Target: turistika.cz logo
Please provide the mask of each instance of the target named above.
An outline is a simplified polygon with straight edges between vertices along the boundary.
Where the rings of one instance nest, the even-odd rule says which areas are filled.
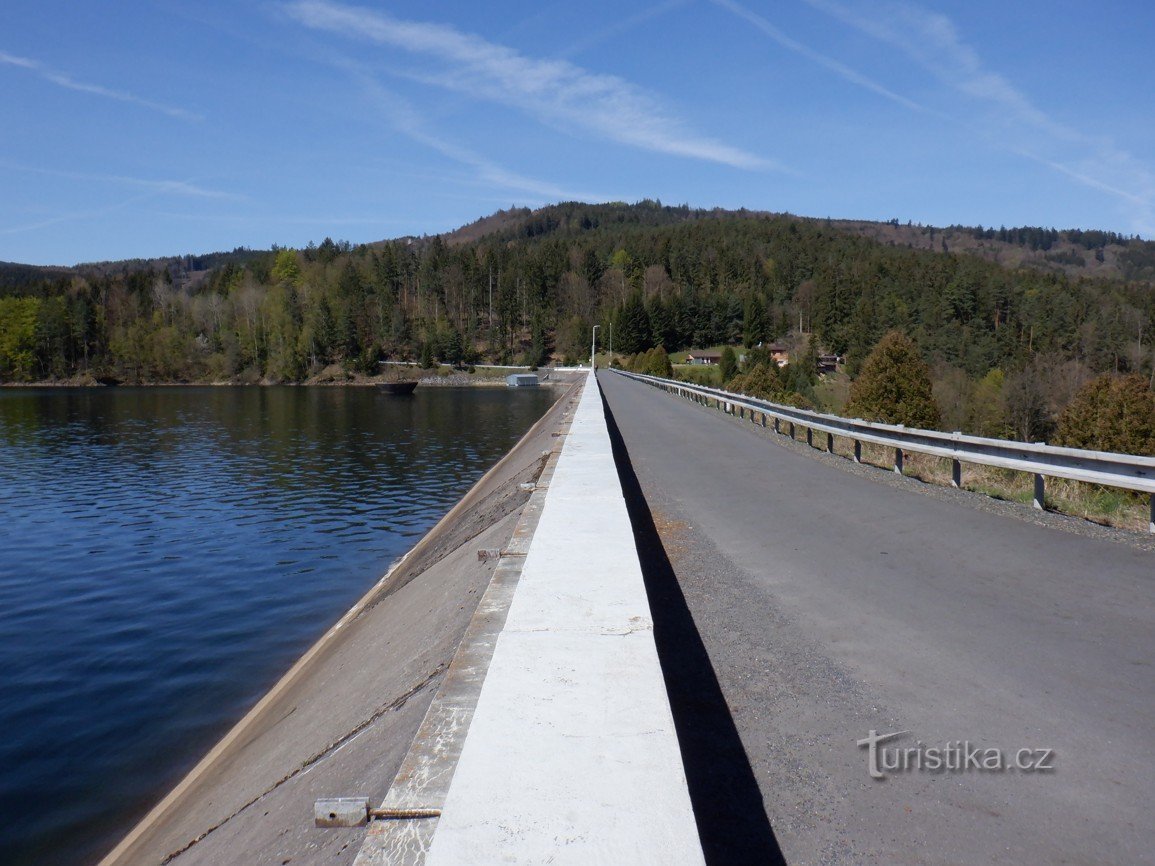
[[[1048,772],[1054,770],[1054,750],[1049,748],[1021,748],[1014,750],[975,746],[968,741],[950,741],[942,746],[929,746],[918,740],[914,746],[902,747],[881,745],[911,732],[899,731],[880,734],[870,729],[867,737],[857,741],[857,746],[868,749],[867,758],[869,774],[873,779],[885,779],[888,773],[923,771],[932,772]]]

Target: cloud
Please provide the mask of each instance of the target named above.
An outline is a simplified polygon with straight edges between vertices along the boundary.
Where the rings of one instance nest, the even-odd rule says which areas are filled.
[[[171,180],[151,180],[120,176],[107,176],[108,180],[147,188],[159,193],[192,197],[235,201],[244,200],[244,196],[219,190],[205,188],[187,181]]]
[[[1086,186],[1112,195],[1128,208],[1136,230],[1148,235],[1155,232],[1155,172],[1107,137],[1089,134],[1053,118],[1005,77],[989,69],[978,52],[964,41],[952,19],[909,2],[892,2],[870,5],[869,14],[834,0],[805,0],[808,4],[867,35],[900,51],[953,91],[986,109],[986,114],[975,122],[984,135],[1015,153],[1044,165]]]
[[[148,100],[127,92],[114,90],[101,85],[78,81],[35,60],[10,54],[0,51],[0,64],[12,66],[27,70],[44,80],[70,90],[90,94],[147,108],[179,119],[196,121],[203,120],[203,116],[187,110]]]
[[[420,79],[447,89],[515,107],[554,125],[580,128],[612,141],[649,151],[708,161],[749,171],[780,167],[770,161],[724,143],[692,132],[646,91],[617,76],[593,73],[563,59],[545,60],[527,57],[512,49],[440,24],[399,20],[377,11],[314,0],[301,0],[285,7],[292,18],[311,28],[355,38],[433,58],[443,66]]]
[[[366,73],[346,64],[358,77],[367,93],[381,106],[394,127],[408,137],[452,160],[475,170],[477,182],[530,194],[542,202],[550,200],[608,200],[607,197],[571,192],[551,183],[513,172],[471,150],[445,140],[429,132],[418,113],[407,102],[378,84]]]
[[[146,179],[127,176],[79,172],[29,166],[4,161],[0,161],[0,169],[79,180],[122,185],[140,188],[148,191],[152,194],[162,194],[221,200],[243,200],[244,196],[234,193],[202,187],[190,181],[159,179]]]
[[[170,180],[155,180],[115,175],[104,175],[34,167],[0,161],[0,170],[17,171],[91,182],[106,183],[136,188],[142,191],[126,199],[98,208],[71,211],[40,219],[35,222],[0,228],[0,235],[8,235],[37,230],[67,222],[99,218],[163,196],[178,196],[217,200],[244,201],[245,196],[202,187],[188,181]]]
[[[318,226],[325,227],[401,225],[406,226],[411,225],[412,219],[400,217],[375,215],[371,216],[340,216],[302,215],[294,216],[279,212],[252,214],[236,214],[226,215],[191,213],[175,211],[154,210],[149,212],[153,216],[186,221],[207,222],[217,225],[226,225],[253,228],[267,229],[272,226]]]
[[[603,29],[578,39],[561,52],[561,56],[567,58],[573,57],[609,40],[617,38],[672,11],[682,8],[690,4],[693,0],[664,0],[666,1],[650,7],[624,18],[619,17],[615,22]]]
[[[906,108],[917,111],[926,111],[924,107],[916,102],[895,92],[840,62],[805,45],[790,37],[766,19],[732,0],[710,0],[715,4],[747,22],[785,48],[819,64],[848,81],[873,92]]]
[[[106,216],[143,202],[153,197],[154,193],[144,193],[130,198],[101,208],[68,212],[45,218],[35,222],[16,226],[0,227],[0,235],[7,235],[36,230],[67,222],[98,218]]]

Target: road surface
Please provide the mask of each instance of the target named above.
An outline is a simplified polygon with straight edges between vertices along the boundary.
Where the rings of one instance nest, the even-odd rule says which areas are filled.
[[[706,853],[713,862],[862,863],[1155,863],[1155,672],[1155,552],[1018,520],[868,470],[849,471],[772,442],[770,433],[609,372],[599,374],[618,447],[629,456],[623,474],[655,614],[657,635]],[[1041,760],[1052,770],[892,771],[875,780],[868,773],[869,749],[857,744],[871,733],[909,732],[879,747],[914,750],[966,765],[966,751],[1000,749],[1005,762]]]

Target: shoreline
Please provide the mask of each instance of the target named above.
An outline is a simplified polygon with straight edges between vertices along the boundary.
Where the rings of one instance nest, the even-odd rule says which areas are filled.
[[[368,388],[379,387],[394,380],[378,377],[355,377],[343,380],[268,381],[247,382],[231,380],[221,381],[155,381],[125,382],[114,385],[102,384],[89,377],[59,380],[44,380],[32,382],[0,382],[0,389],[23,390],[50,389],[81,389],[90,390],[127,388],[222,388],[231,387],[248,388],[279,387]],[[457,373],[449,375],[432,374],[418,379],[418,387],[435,388],[470,387],[508,387],[505,381],[505,375],[498,377],[475,377],[475,374]],[[571,384],[566,380],[553,378],[553,371],[547,371],[548,378],[541,380],[540,385],[544,387]]]

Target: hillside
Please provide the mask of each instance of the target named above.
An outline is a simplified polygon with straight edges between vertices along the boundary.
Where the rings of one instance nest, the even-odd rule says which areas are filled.
[[[229,264],[243,266],[270,254],[266,251],[239,247],[231,251],[140,259],[83,263],[72,266],[42,266],[0,262],[0,296],[13,293],[23,287],[34,286],[49,282],[91,277],[124,276],[137,273],[168,274],[170,279],[178,286],[194,286],[215,269]]]
[[[1110,232],[1032,227],[993,228],[954,226],[944,228],[891,221],[884,222],[820,219],[764,211],[646,207],[646,203],[629,207],[619,203],[603,206],[610,211],[591,217],[589,206],[579,203],[563,203],[538,210],[518,209],[499,211],[440,237],[449,245],[476,242],[493,235],[514,239],[627,225],[661,227],[694,220],[781,217],[907,249],[971,255],[1010,269],[1029,268],[1079,277],[1155,282],[1155,242]]]
[[[1046,229],[1037,227],[991,228],[954,226],[944,228],[900,224],[896,220],[884,223],[851,221],[832,221],[832,227],[885,243],[909,248],[973,255],[1013,269],[1027,267],[1075,276],[1155,282],[1155,242],[1125,237],[1112,232]]]
[[[96,374],[131,381],[304,381],[332,364],[373,373],[383,357],[536,363],[585,357],[594,323],[627,355],[661,344],[668,350],[782,339],[845,355],[851,376],[884,332],[897,329],[913,337],[934,371],[947,425],[964,425],[975,384],[996,373],[1055,416],[1081,383],[1101,372],[1152,374],[1152,330],[1155,326],[1155,243],[1107,233],[1031,229],[965,229],[811,219],[763,212],[690,209],[646,201],[633,205],[564,203],[536,210],[504,210],[448,234],[355,246],[329,239],[301,250],[251,251],[48,269],[0,266],[0,381],[65,380]]]

